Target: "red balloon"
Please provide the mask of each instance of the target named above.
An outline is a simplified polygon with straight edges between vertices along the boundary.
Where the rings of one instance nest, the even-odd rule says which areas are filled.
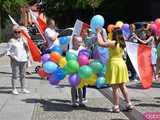
[[[58,63],[62,57],[58,52],[53,52],[50,54],[50,58],[53,62]]]
[[[155,24],[159,27],[160,27],[160,18],[158,18],[155,20]]]
[[[82,55],[78,56],[78,62],[80,66],[87,65],[89,64],[89,58],[85,55]]]
[[[37,73],[38,73],[39,76],[43,78],[43,77],[47,77],[48,76],[48,72],[47,74],[43,69],[44,68],[40,68]]]

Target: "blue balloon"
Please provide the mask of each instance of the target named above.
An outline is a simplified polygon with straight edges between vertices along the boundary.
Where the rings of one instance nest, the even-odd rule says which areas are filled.
[[[65,72],[60,68],[59,68],[52,74],[54,74],[55,80],[63,80],[65,77]]]
[[[57,65],[53,62],[49,61],[47,63],[46,61],[43,65],[43,68],[46,73],[52,73],[57,69]]]
[[[105,86],[106,82],[104,77],[99,77],[96,82],[96,86],[97,88],[101,88],[101,87]]]
[[[57,52],[62,55],[63,51],[61,47],[57,45],[56,45],[51,48],[50,49],[51,52]]]
[[[103,27],[105,22],[104,18],[102,18],[104,17],[100,15],[96,15],[92,17],[90,24],[92,31],[93,32],[95,33],[96,32],[96,28],[99,27]]]
[[[69,42],[69,40],[67,36],[63,36],[65,37],[60,37],[59,39],[60,45],[67,45]]]

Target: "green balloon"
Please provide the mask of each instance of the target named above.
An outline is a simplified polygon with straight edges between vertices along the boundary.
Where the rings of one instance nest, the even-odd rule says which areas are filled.
[[[65,68],[67,72],[72,73],[78,72],[79,70],[79,65],[77,61],[75,60],[70,60],[66,63],[68,64],[64,67],[67,67]]]
[[[81,67],[80,66],[79,74],[80,78],[85,79],[89,78],[93,73],[92,70],[92,68],[86,65]]]
[[[103,69],[103,65],[98,61],[94,61],[92,62],[91,62],[90,66],[92,69],[94,73],[100,73]]]
[[[77,56],[73,53],[72,52],[68,52],[67,51],[66,56],[67,61],[72,60],[77,60]]]

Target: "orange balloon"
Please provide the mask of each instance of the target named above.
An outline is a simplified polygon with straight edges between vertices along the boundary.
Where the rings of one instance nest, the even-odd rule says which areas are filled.
[[[112,32],[115,26],[113,24],[110,24],[107,26],[107,30],[110,34]]]
[[[43,78],[46,77],[47,77],[48,73],[47,73],[42,69],[44,68],[40,68],[37,73],[38,73],[39,76]]]
[[[53,52],[50,54],[50,58],[53,62],[58,63],[59,61],[62,57],[58,52]]]

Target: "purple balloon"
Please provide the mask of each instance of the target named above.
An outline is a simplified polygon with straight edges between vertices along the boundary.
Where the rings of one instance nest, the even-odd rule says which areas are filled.
[[[41,58],[41,59],[43,63],[48,61],[49,59],[50,61],[50,55],[48,54],[44,54]]]
[[[69,82],[71,86],[71,87],[75,87],[79,85],[80,83],[80,78],[78,74],[71,74],[69,77]]]
[[[83,49],[79,51],[78,56],[84,55],[88,57],[89,59],[90,54],[88,50],[87,49]]]
[[[124,25],[123,23],[122,30],[126,31],[129,31],[130,27],[129,29],[129,24],[125,23]]]
[[[58,85],[60,81],[61,80],[56,80],[54,75],[52,74],[48,76],[49,83],[52,85]]]

